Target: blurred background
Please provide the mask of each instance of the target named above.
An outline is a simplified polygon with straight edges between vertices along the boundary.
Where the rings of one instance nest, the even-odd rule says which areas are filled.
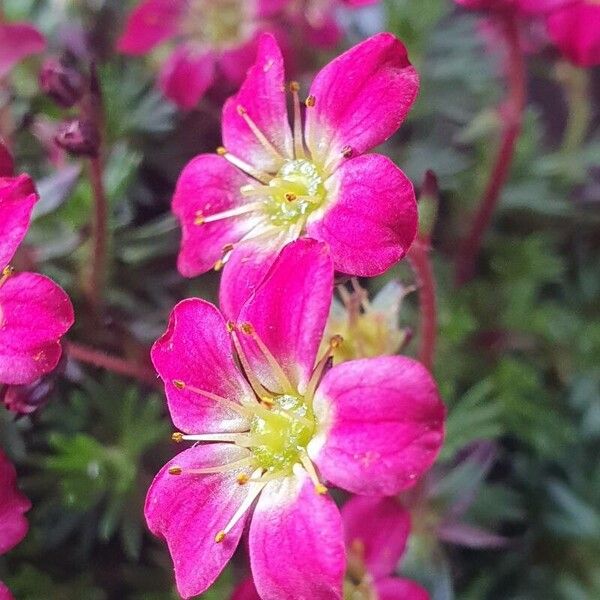
[[[383,148],[422,191],[437,297],[437,330],[434,372],[449,411],[446,443],[436,467],[401,500],[411,510],[413,532],[400,571],[424,584],[434,600],[531,599],[594,600],[600,593],[600,69],[573,65],[551,41],[540,18],[528,17],[517,22],[526,96],[514,115],[514,61],[497,13],[464,9],[450,0],[387,0],[359,8],[331,3],[327,28],[304,0],[260,22],[282,39],[291,75],[307,89],[314,73],[340,51],[378,31],[391,31],[403,40],[422,79],[421,94],[405,125]],[[220,71],[198,100],[168,89],[164,66],[179,37],[142,52],[118,52],[118,43],[135,2],[116,0],[3,0],[2,22],[29,22],[45,36],[45,44],[9,69],[0,70],[0,132],[10,145],[18,169],[34,176],[41,195],[31,232],[14,265],[49,274],[71,294],[78,319],[68,338],[136,362],[144,382],[65,359],[57,372],[32,386],[0,390],[0,444],[17,466],[20,486],[31,500],[30,531],[24,542],[0,560],[0,575],[18,600],[163,600],[176,599],[167,548],[147,532],[142,515],[143,498],[154,473],[174,453],[161,390],[155,386],[146,354],[176,301],[194,295],[216,301],[217,273],[186,281],[175,270],[180,231],[169,207],[176,178],[188,159],[220,145],[220,106],[238,84]],[[88,156],[99,144],[110,214],[108,274],[102,327],[89,314],[85,285],[92,192]],[[489,226],[461,277],[461,251],[497,163],[498,148],[511,126],[517,137],[512,160]],[[415,334],[401,352],[414,355],[419,347],[419,295],[411,292],[403,302],[398,324]],[[90,64],[97,65],[103,120],[100,131],[88,132]],[[203,598],[226,599],[244,572],[244,559],[237,559]],[[381,278],[362,282],[373,294],[394,277],[411,286],[416,278],[405,261]],[[205,19],[225,35],[227,10],[220,6]],[[0,66],[9,42],[0,37]],[[64,138],[65,126],[76,134]]]

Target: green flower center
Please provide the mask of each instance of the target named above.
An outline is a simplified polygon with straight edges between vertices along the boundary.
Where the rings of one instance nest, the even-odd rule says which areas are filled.
[[[272,473],[277,472],[291,473],[293,465],[302,462],[302,457],[306,452],[306,448],[315,433],[315,419],[311,409],[307,405],[303,398],[290,395],[283,395],[274,398],[270,409],[262,410],[252,418],[250,430],[251,448],[258,466]]]
[[[187,38],[196,41],[200,44],[215,47],[225,47],[240,41],[244,38],[244,0],[188,0],[188,8],[182,24],[182,31]]]

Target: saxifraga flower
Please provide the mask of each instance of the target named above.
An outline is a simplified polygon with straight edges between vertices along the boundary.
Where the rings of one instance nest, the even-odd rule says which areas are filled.
[[[266,33],[261,39],[257,58],[238,94],[226,101],[223,111],[223,146],[216,155],[204,154],[193,159],[181,173],[173,200],[173,210],[181,222],[183,237],[178,262],[180,273],[190,277],[225,265],[221,285],[221,305],[226,315],[235,316],[244,300],[260,281],[284,244],[305,235],[328,243],[336,270],[353,275],[368,276],[379,275],[404,256],[416,236],[417,212],[413,185],[388,157],[366,152],[392,135],[404,120],[418,92],[418,76],[408,59],[406,49],[393,35],[384,33],[372,37],[338,57],[317,74],[305,103],[304,123],[298,83],[286,85],[282,55],[274,38]],[[286,89],[292,93],[293,127],[288,122]]]
[[[244,305],[236,322],[227,321],[214,306],[200,299],[185,300],[174,308],[166,333],[153,345],[152,360],[165,384],[169,408],[176,428],[175,441],[192,441],[196,445],[175,457],[157,475],[146,498],[145,515],[151,531],[166,540],[174,563],[178,590],[186,598],[207,590],[235,551],[246,523],[250,520],[249,547],[254,581],[263,600],[341,599],[345,560],[342,524],[339,511],[327,493],[327,484],[365,495],[392,495],[413,485],[433,462],[442,444],[445,412],[432,377],[420,363],[406,357],[390,356],[352,361],[331,367],[331,354],[340,339],[332,337],[327,352],[316,359],[331,303],[334,267],[325,243],[303,239],[286,246],[253,296]]]

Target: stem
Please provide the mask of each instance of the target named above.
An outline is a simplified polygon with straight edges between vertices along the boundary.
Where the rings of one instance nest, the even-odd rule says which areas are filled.
[[[420,340],[419,359],[429,370],[433,368],[435,353],[437,330],[437,314],[435,281],[433,271],[429,257],[429,244],[418,238],[410,248],[407,257],[415,274],[419,288],[420,322]]]
[[[145,366],[136,364],[126,359],[110,355],[102,351],[74,342],[65,342],[64,348],[69,357],[86,364],[122,375],[130,377],[139,381],[144,384],[156,387],[161,387],[153,370]]]
[[[459,248],[456,260],[456,284],[461,285],[468,282],[474,275],[476,259],[479,254],[485,232],[489,226],[503,187],[507,180],[514,155],[517,141],[521,131],[526,98],[526,74],[525,61],[520,42],[517,19],[514,14],[508,11],[498,15],[508,52],[508,95],[502,112],[503,118],[503,132],[501,145],[488,182],[469,232]]]
[[[106,280],[106,268],[108,229],[107,225],[108,217],[108,205],[102,179],[102,165],[100,157],[95,157],[90,160],[90,177],[93,199],[92,242],[91,267],[87,289],[89,300],[96,313],[100,313],[103,303],[103,293]]]

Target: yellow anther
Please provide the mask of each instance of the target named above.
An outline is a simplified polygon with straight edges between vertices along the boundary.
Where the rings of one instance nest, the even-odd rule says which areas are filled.
[[[184,381],[180,380],[173,380],[172,383],[175,388],[179,390],[181,390],[185,389],[186,385]]]
[[[241,473],[236,476],[236,479],[238,483],[238,484],[243,485],[247,483],[249,481],[250,477],[245,473]]]
[[[274,404],[274,400],[272,397],[268,396],[262,396],[260,399],[261,402],[268,405],[268,406],[272,406]]]
[[[322,483],[318,483],[320,484],[315,485],[315,491],[320,495],[324,495],[328,493],[328,488],[324,485]]]
[[[310,95],[306,98],[305,103],[306,107],[307,107],[311,108],[315,106],[316,100],[316,99],[314,95]]]
[[[238,105],[236,110],[240,116],[246,115],[248,111],[242,106],[240,105]]]
[[[175,475],[176,476],[181,475],[183,471],[181,467],[177,466],[173,466],[168,469],[168,473],[171,475]]]
[[[217,146],[216,152],[218,155],[223,156],[228,153],[227,149],[225,147],[221,146],[219,146],[218,148]]]
[[[252,324],[248,322],[245,322],[240,325],[240,329],[244,334],[249,335],[253,335],[255,332],[254,328]]]
[[[7,266],[2,270],[2,274],[1,272],[2,277],[9,277],[14,274],[15,269],[11,266]]]
[[[223,531],[219,531],[215,536],[215,538],[214,538],[216,543],[220,543],[225,539],[226,535],[227,534]]]
[[[196,225],[200,225],[204,224],[204,215],[199,211],[195,214],[194,223]]]
[[[330,339],[330,345],[332,349],[338,348],[343,342],[344,341],[342,336],[337,334]]]
[[[236,326],[234,322],[232,321],[227,321],[226,326],[227,331],[230,333],[234,332],[236,330]]]
[[[225,244],[222,249],[223,254],[225,254],[232,251],[234,248],[234,244],[230,243],[226,244]]]
[[[296,200],[297,200],[297,195],[293,193],[287,192],[284,196],[287,202],[292,202]]]
[[[179,432],[174,432],[171,437],[172,441],[179,443],[183,441],[183,433]]]
[[[349,158],[353,155],[354,151],[352,147],[348,145],[343,147],[341,152],[344,158]]]
[[[289,88],[291,92],[297,92],[300,90],[300,86],[299,82],[295,81],[291,81],[289,84]]]
[[[220,259],[216,261],[213,268],[214,268],[214,271],[219,272],[224,266],[224,261]]]

